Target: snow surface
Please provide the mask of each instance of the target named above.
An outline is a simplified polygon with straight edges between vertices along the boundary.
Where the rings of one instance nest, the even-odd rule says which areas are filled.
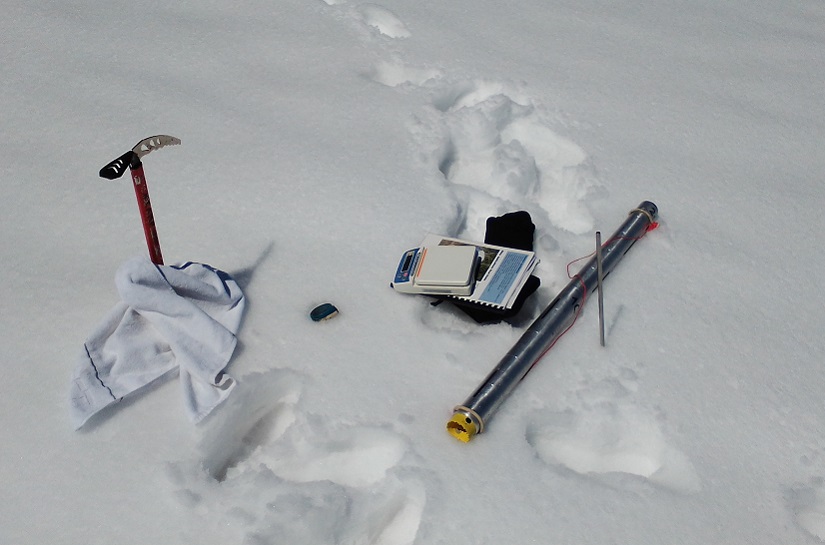
[[[825,539],[824,339],[822,221],[825,123],[825,4],[822,0],[670,2],[555,0],[356,3],[350,0],[151,2],[81,0],[43,3],[8,0],[0,20],[2,247],[0,338],[3,369],[0,542],[11,544],[211,543],[472,544],[739,544],[816,543]],[[128,176],[114,183],[97,177],[100,167],[154,133],[178,136],[184,144],[155,152],[144,163],[166,262],[203,261],[235,275],[250,301],[230,373],[240,382],[226,403],[198,427],[185,419],[175,378],[135,394],[76,433],[68,421],[68,380],[85,338],[115,303],[114,270],[146,249]],[[481,240],[487,216],[526,208],[536,222],[542,286],[517,321],[481,326],[455,311],[387,287],[399,255],[429,232]],[[591,251],[594,231],[613,232],[630,209],[646,198],[659,205],[662,226],[637,244],[606,282],[607,347],[599,347],[595,302],[520,386],[478,438],[462,445],[443,430],[453,406],[465,399],[566,281],[565,264]],[[308,310],[327,300],[342,310],[331,322],[312,323]]]

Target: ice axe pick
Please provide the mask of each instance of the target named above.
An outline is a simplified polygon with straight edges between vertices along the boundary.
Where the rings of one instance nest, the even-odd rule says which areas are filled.
[[[177,145],[181,143],[180,139],[166,135],[158,135],[141,140],[132,149],[103,167],[98,174],[103,178],[113,180],[120,178],[124,173],[127,166],[129,167],[137,200],[150,257],[154,264],[163,265],[163,260],[158,235],[152,211],[151,204],[141,159],[150,152],[168,145]]]

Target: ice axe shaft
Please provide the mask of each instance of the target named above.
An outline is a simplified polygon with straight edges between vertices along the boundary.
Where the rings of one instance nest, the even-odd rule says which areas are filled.
[[[599,274],[597,259],[594,255],[530,326],[482,383],[461,405],[455,407],[453,417],[447,424],[447,429],[450,434],[462,441],[467,442],[478,433],[483,432],[490,418],[537,362],[574,323],[588,295],[597,287]],[[611,272],[627,252],[647,231],[655,226],[658,210],[654,203],[645,201],[631,211],[627,219],[601,248],[601,266],[603,279]]]
[[[130,150],[101,169],[100,176],[107,179],[112,180],[119,178],[123,175],[127,166],[129,167],[143,227],[150,258],[154,264],[163,265],[163,259],[160,244],[152,209],[141,158],[153,151],[167,145],[180,145],[180,140],[174,137],[163,135],[143,139]]]
[[[151,261],[158,265],[163,265],[163,261],[158,234],[152,210],[151,204],[142,164],[138,158],[136,166],[130,164],[130,171],[140,214],[146,241]]]

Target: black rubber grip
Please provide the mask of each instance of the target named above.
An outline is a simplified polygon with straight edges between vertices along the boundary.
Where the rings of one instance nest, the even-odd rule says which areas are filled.
[[[119,178],[123,175],[128,167],[133,166],[137,166],[140,162],[136,153],[130,150],[121,156],[111,162],[102,168],[99,173],[100,177],[111,180]]]

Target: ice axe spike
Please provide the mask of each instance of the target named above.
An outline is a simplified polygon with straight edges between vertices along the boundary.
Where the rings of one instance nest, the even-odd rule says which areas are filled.
[[[181,143],[180,139],[166,135],[158,135],[141,140],[132,149],[103,167],[98,174],[103,178],[111,180],[120,178],[124,173],[127,166],[129,167],[137,200],[150,257],[154,264],[163,265],[163,260],[159,240],[152,210],[141,158],[153,151],[169,145],[177,145]]]

